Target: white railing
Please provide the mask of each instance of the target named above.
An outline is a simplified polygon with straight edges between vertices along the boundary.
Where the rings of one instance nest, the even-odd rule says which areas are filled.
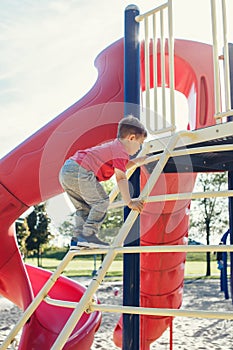
[[[214,81],[215,103],[215,118],[220,119],[224,118],[233,114],[233,110],[231,110],[230,91],[230,80],[229,57],[228,43],[227,26],[227,9],[225,0],[211,0],[211,9],[212,27],[213,49],[214,75]],[[224,63],[224,73],[223,82],[221,82],[220,66],[219,61],[219,57],[223,57]],[[220,54],[219,49],[219,37],[222,37],[223,47],[223,55]],[[221,91],[225,98],[225,108],[222,107],[223,103],[222,102]],[[218,14],[221,10],[221,16],[217,16],[217,12]],[[219,6],[221,2],[221,9],[219,9]]]
[[[172,0],[168,0],[167,2],[150,11],[136,17],[136,21],[141,22],[144,29],[142,35],[142,39],[144,43],[144,53],[145,89],[144,93],[145,107],[144,111],[148,132],[153,135],[169,131],[173,132],[176,128],[175,113],[175,97],[174,54],[173,20],[172,7]],[[213,48],[214,80],[215,108],[215,119],[225,121],[227,117],[233,115],[233,110],[231,109],[230,90],[230,78],[229,57],[227,27],[227,11],[226,0],[210,0],[211,5],[212,38]],[[158,46],[160,53],[160,61],[161,87],[158,87]],[[220,59],[218,58],[223,58],[223,74],[221,74]],[[167,100],[168,90],[170,93],[170,105]],[[166,76],[169,76],[169,85],[166,80]],[[168,41],[168,48],[167,53],[165,48]],[[151,88],[151,80],[153,81],[153,88]],[[151,74],[153,69],[153,78],[151,79]],[[223,49],[223,54],[219,51]],[[221,41],[222,47],[219,48]]]
[[[143,37],[144,43],[144,54],[145,62],[144,66],[145,70],[145,107],[146,126],[150,134],[156,134],[175,130],[175,110],[174,87],[174,48],[173,27],[172,4],[172,0],[168,0],[166,3],[142,15],[137,16],[136,20],[144,25],[144,33]],[[159,118],[159,105],[158,101],[159,97],[157,66],[158,66],[157,57],[158,52],[157,48],[158,44],[160,47],[161,77],[161,88],[162,92],[161,101],[162,109],[161,114],[161,118]],[[169,74],[170,100],[170,111],[168,116],[167,105],[166,88],[168,87],[168,83],[166,81],[166,59],[167,55],[169,62],[168,66]],[[150,89],[150,76],[153,68],[153,90]],[[150,64],[150,46],[153,50],[153,59]],[[166,41],[165,37],[166,33],[168,38],[168,52],[166,52]],[[166,21],[168,25],[164,25]]]

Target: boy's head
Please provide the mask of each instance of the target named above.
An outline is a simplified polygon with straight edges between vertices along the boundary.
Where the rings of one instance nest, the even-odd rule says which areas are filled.
[[[118,134],[117,136],[124,145],[128,154],[132,156],[133,155],[137,153],[144,141],[144,140],[147,136],[147,132],[145,128],[141,122],[136,118],[131,115],[122,119],[119,124],[118,129]]]
[[[146,138],[147,136],[147,132],[143,124],[138,119],[131,115],[128,116],[123,118],[119,123],[118,128],[118,132],[117,136],[118,138],[123,139],[129,136],[130,135],[135,135],[136,138],[144,136],[142,137]]]

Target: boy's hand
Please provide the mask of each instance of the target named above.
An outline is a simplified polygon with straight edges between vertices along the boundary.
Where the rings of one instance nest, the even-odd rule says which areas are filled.
[[[143,209],[144,203],[144,201],[142,200],[140,200],[136,198],[137,199],[131,199],[131,200],[128,204],[128,206],[130,209],[138,211],[140,214]]]

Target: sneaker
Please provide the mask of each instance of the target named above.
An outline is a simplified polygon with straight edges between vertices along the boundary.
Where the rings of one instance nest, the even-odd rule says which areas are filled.
[[[109,244],[101,240],[94,234],[87,236],[80,234],[77,238],[78,241],[77,242],[76,246],[92,248],[98,247],[100,246],[105,247],[109,246]]]

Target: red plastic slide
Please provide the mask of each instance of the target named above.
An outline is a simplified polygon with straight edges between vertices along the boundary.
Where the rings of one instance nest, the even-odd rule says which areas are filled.
[[[24,310],[28,306],[39,289],[49,277],[49,272],[26,266],[22,260],[15,238],[14,221],[27,209],[31,206],[54,196],[62,192],[58,179],[58,173],[64,161],[68,157],[78,148],[89,147],[93,145],[115,137],[118,123],[123,114],[123,48],[122,41],[118,41],[106,50],[97,58],[96,63],[99,73],[99,77],[93,88],[86,96],[32,136],[0,161],[0,233],[1,237],[0,254],[0,294],[9,299]],[[64,325],[71,310],[52,306],[42,303],[24,328],[19,348],[23,350],[49,350],[54,342],[61,329]],[[66,344],[65,349],[79,349],[86,350],[90,349],[94,334],[100,323],[100,313],[95,312],[92,316],[84,314]],[[52,289],[50,295],[57,299],[78,301],[84,290],[83,286],[61,277]]]
[[[14,221],[31,206],[59,194],[62,190],[58,181],[58,173],[62,164],[75,150],[91,146],[115,137],[117,124],[123,114],[123,40],[119,40],[101,53],[95,63],[99,73],[98,80],[88,94],[48,124],[6,156],[0,160],[0,231],[1,238],[0,253],[0,294],[11,300],[23,310],[28,306],[39,289],[49,277],[49,272],[25,265],[21,258],[15,238]],[[190,108],[190,118],[189,127],[193,129],[213,124],[213,102],[212,49],[207,45],[186,41],[175,41],[175,61],[176,89],[186,95]],[[171,307],[178,308],[181,304],[182,298],[183,270],[185,257],[177,254],[166,254],[154,255],[142,255],[141,264],[141,301],[144,306]],[[141,220],[142,230],[142,244],[184,244],[188,226],[187,202],[174,202],[170,203],[147,204]],[[25,350],[36,349],[50,349],[67,318],[69,313],[66,309],[48,305],[43,302],[25,326],[19,348]],[[90,349],[94,334],[100,323],[100,313],[91,315],[83,315],[64,348],[73,349],[79,347],[84,350]],[[192,189],[195,175],[183,174],[182,178],[176,174],[161,176],[152,193],[169,193],[175,191],[185,192]],[[141,338],[144,349],[148,349],[149,344],[161,335],[168,325],[168,318],[143,317]],[[51,291],[51,296],[57,299],[78,300],[84,291],[83,287],[74,282],[61,277]],[[121,344],[121,329],[119,324],[114,334],[115,343]],[[142,89],[144,86],[144,61],[142,56]],[[147,175],[144,168],[142,183]]]

